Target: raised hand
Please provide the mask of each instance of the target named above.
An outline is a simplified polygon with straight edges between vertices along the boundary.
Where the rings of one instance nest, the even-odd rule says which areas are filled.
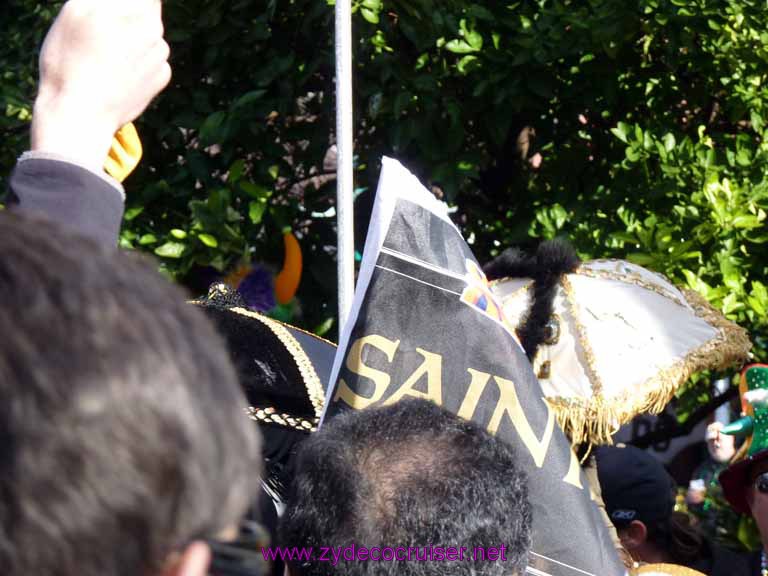
[[[47,35],[40,56],[39,92],[35,103],[32,128],[32,150],[58,154],[99,171],[104,164],[114,135],[120,128],[140,115],[153,99],[170,82],[169,48],[163,37],[161,0],[68,0]]]

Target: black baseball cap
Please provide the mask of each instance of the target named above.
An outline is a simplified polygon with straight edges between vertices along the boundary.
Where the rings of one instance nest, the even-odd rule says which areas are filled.
[[[632,446],[621,447],[606,446],[596,449],[597,468],[603,499],[608,515],[617,528],[623,527],[635,520],[641,521],[647,526],[652,526],[658,521],[672,515],[675,502],[675,483],[662,464],[647,452]]]

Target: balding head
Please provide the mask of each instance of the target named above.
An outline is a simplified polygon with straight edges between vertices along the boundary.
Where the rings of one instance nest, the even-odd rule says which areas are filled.
[[[474,573],[493,575],[522,574],[530,544],[531,511],[527,498],[526,478],[518,466],[512,448],[475,425],[423,400],[404,400],[392,406],[342,414],[331,420],[302,446],[287,510],[282,522],[281,537],[283,546],[347,547],[353,544],[367,548],[464,547],[468,550],[463,561],[417,561],[414,553],[410,562],[386,561],[342,562],[334,566],[327,562],[294,563],[290,566],[294,576],[351,575],[447,576]],[[472,561],[474,547],[495,547],[506,546],[506,562]]]

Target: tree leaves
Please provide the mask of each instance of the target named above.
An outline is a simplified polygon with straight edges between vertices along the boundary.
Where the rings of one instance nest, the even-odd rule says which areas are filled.
[[[768,11],[747,8],[741,0],[718,0],[703,4],[688,0],[628,2],[623,0],[478,3],[467,0],[355,0],[355,42],[356,186],[375,191],[381,155],[395,154],[453,205],[454,216],[482,261],[511,244],[532,245],[540,238],[571,237],[582,256],[631,258],[694,288],[754,334],[765,333],[768,182],[767,86],[763,79],[768,58]],[[335,312],[334,247],[334,133],[333,2],[225,0],[168,0],[163,4],[166,30],[172,46],[173,83],[139,121],[146,157],[127,185],[127,206],[121,246],[154,252],[170,274],[192,286],[200,270],[209,266],[226,273],[245,261],[280,268],[282,227],[289,226],[301,236],[308,272],[299,292],[303,325],[327,329]],[[35,54],[55,4],[18,0],[8,8],[6,43],[0,50],[0,92],[2,99],[0,158],[6,176],[24,146],[36,71]],[[364,231],[372,192],[361,194],[356,214]],[[766,357],[760,340],[756,357]]]
[[[185,245],[179,242],[167,242],[154,250],[154,253],[159,256],[165,258],[171,258],[176,259],[181,258],[186,247]]]

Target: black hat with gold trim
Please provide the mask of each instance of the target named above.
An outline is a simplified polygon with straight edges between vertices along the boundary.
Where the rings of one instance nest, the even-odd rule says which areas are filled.
[[[292,474],[292,457],[300,441],[309,433],[315,430],[323,409],[325,389],[329,378],[337,346],[314,335],[247,309],[239,293],[220,282],[211,287],[207,296],[191,303],[201,306],[226,340],[230,355],[249,403],[245,410],[248,416],[259,423],[264,439],[264,455],[267,471],[266,486],[274,495],[283,500],[285,488]]]

